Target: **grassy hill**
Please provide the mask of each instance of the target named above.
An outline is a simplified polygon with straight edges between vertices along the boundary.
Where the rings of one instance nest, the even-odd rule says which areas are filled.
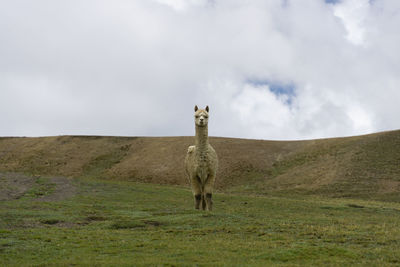
[[[193,137],[143,138],[68,136],[37,138],[0,138],[0,266],[57,266],[76,265],[117,266],[189,265],[212,266],[398,266],[400,262],[400,185],[400,130],[356,137],[287,142],[217,138],[210,139],[219,156],[220,165],[213,212],[194,210],[193,198],[183,171],[183,161],[187,148],[193,141]]]
[[[265,195],[308,194],[338,197],[348,197],[395,201],[400,201],[400,131],[392,131],[362,136],[304,141],[274,141],[252,140],[213,137],[209,140],[218,153],[220,163],[216,185],[217,191]],[[57,137],[29,138],[0,138],[0,172],[22,172],[37,175],[56,175],[70,177],[92,177],[108,179],[174,185],[188,185],[184,172],[183,163],[187,147],[195,142],[193,137],[110,137],[88,136],[61,136]]]

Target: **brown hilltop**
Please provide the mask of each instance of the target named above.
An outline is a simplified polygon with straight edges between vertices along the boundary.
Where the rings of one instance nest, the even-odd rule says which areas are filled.
[[[400,201],[400,131],[393,131],[361,136],[303,141],[269,141],[211,137],[210,142],[218,153],[220,163],[218,172],[216,188],[223,191],[262,194],[318,194],[339,197],[354,197]],[[23,172],[32,174],[80,177],[93,177],[188,186],[184,172],[183,163],[188,146],[194,143],[193,137],[111,137],[89,136],[61,136],[57,137],[25,138],[0,138],[0,172]]]

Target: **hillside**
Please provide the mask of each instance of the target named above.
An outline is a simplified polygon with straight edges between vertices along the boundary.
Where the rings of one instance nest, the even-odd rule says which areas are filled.
[[[313,194],[336,197],[350,197],[396,201],[400,201],[400,131],[393,131],[362,136],[304,141],[268,141],[211,137],[210,142],[218,153],[220,164],[216,186],[218,191],[258,194]],[[183,163],[187,147],[195,142],[193,137],[110,137],[88,136],[61,136],[57,137],[27,138],[0,137],[0,172],[22,172],[37,175],[52,175],[72,177],[90,177],[173,185],[188,185],[184,172]]]

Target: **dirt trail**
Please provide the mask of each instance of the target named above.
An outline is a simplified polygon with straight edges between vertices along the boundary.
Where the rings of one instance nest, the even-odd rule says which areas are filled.
[[[4,200],[8,200],[17,199],[21,197],[31,189],[36,186],[37,186],[37,182],[40,177],[38,176],[28,176],[23,174],[17,173],[0,173],[0,201]],[[37,198],[38,201],[58,201],[66,199],[75,195],[77,191],[77,187],[72,184],[72,179],[64,177],[53,177],[48,179],[48,184],[54,184],[55,187],[53,193]]]

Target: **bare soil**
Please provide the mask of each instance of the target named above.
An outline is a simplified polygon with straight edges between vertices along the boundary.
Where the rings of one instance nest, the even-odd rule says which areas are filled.
[[[9,200],[21,198],[22,196],[35,186],[37,185],[37,179],[39,179],[39,176],[30,176],[19,173],[14,173],[9,172],[5,173],[0,173],[0,200]],[[55,187],[51,194],[45,195],[41,197],[35,198],[39,201],[58,201],[66,199],[75,195],[77,191],[76,185],[73,185],[71,178],[61,177],[52,177],[48,179],[47,183],[53,184]]]
[[[22,174],[14,173],[0,173],[0,201],[5,200],[17,199],[24,195],[27,191],[33,187],[37,178],[36,177],[28,176]]]
[[[43,201],[60,201],[74,196],[77,192],[77,188],[73,185],[72,180],[71,178],[61,177],[53,177],[49,179],[49,182],[55,185],[54,191],[50,194],[37,199]]]

